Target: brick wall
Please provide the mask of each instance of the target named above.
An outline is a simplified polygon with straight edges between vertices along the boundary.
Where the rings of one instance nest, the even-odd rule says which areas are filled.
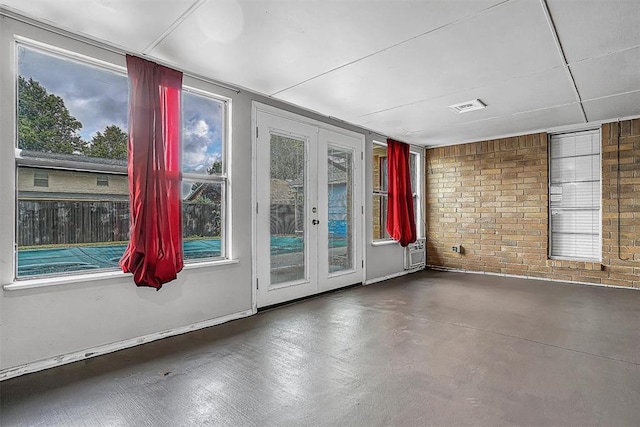
[[[426,161],[427,236],[428,264],[433,266],[584,282],[640,287],[640,119],[620,123],[620,150],[618,151],[618,123],[602,125],[602,208],[603,234],[602,263],[548,260],[548,179],[547,134],[543,133],[427,150]],[[620,157],[620,231],[618,235],[618,153]],[[451,245],[462,244],[463,254],[451,252]]]

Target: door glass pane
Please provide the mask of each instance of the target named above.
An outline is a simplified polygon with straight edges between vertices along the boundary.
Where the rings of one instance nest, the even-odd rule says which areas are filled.
[[[327,154],[328,170],[328,260],[330,273],[353,269],[353,172],[352,151],[336,148],[329,148]]]
[[[305,218],[306,187],[305,150],[305,141],[276,135],[271,135],[270,146],[270,249],[271,285],[304,279],[306,275],[305,253],[306,249]]]

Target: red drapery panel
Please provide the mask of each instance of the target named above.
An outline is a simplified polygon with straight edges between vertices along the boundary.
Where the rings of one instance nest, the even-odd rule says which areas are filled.
[[[386,229],[390,236],[404,246],[416,241],[416,229],[410,171],[410,145],[390,139],[387,139],[388,184],[388,200]]]
[[[128,162],[130,202],[130,242],[120,262],[123,271],[132,273],[137,286],[148,286],[160,289],[162,284],[175,279],[183,267],[180,162],[180,103],[182,83],[182,73],[139,58],[127,55],[127,67],[130,84]]]

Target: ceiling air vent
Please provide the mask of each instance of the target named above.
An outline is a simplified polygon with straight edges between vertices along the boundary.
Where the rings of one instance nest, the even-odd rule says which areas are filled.
[[[468,101],[461,103],[449,106],[448,108],[457,113],[465,113],[467,112],[485,108],[486,106],[480,99],[476,99],[474,100]]]

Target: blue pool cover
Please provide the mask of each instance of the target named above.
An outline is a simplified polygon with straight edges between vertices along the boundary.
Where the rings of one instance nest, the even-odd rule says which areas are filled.
[[[51,274],[55,274],[85,270],[116,268],[126,248],[126,245],[107,245],[103,246],[78,246],[63,248],[29,249],[18,251],[18,277]],[[221,255],[220,239],[200,240],[187,241],[183,243],[185,260],[204,258],[217,257]]]
[[[77,246],[62,248],[30,249],[18,249],[17,272],[18,277],[52,274],[56,274],[86,270],[118,268],[118,263],[126,248],[126,245],[107,245],[103,246]],[[185,260],[219,257],[221,253],[220,239],[216,238],[210,239],[183,241]],[[303,250],[303,237],[285,236],[272,236],[271,241],[271,254],[295,253]],[[331,239],[329,243],[331,247],[338,247],[347,245],[345,240]]]

